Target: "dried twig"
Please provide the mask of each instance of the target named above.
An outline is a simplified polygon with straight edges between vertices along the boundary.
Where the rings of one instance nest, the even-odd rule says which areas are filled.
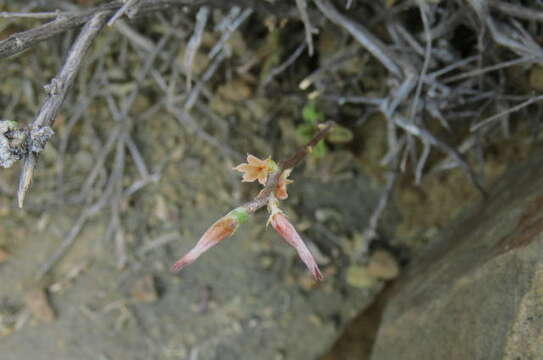
[[[307,0],[296,0],[296,4],[300,13],[301,18],[304,24],[305,29],[306,41],[308,47],[309,55],[312,56],[314,51],[313,41],[312,37],[316,30],[311,24],[307,11]]]
[[[48,87],[48,95],[36,117],[30,126],[31,131],[37,129],[48,128],[52,125],[65,98],[74,81],[76,75],[88,49],[95,38],[103,27],[107,18],[107,13],[99,12],[84,26],[72,47],[62,68],[56,78],[53,79]],[[23,169],[20,178],[18,192],[18,202],[19,208],[23,206],[25,195],[29,188],[39,152],[30,150],[24,161]]]
[[[489,16],[484,19],[495,42],[498,44],[508,48],[523,57],[532,56],[543,57],[543,50],[535,40],[525,31],[519,26],[515,28],[502,23],[499,23],[491,17]]]
[[[116,1],[79,13],[61,14],[63,15],[50,22],[23,32],[17,33],[10,36],[4,40],[0,41],[0,58],[12,56],[29,48],[40,42],[84,24],[94,18],[96,14],[100,14],[106,18],[119,8],[121,7],[121,3]],[[169,1],[169,7],[173,1]]]
[[[212,63],[208,67],[197,83],[187,95],[186,100],[184,106],[184,111],[190,111],[198,99],[200,93],[206,82],[208,82],[215,73],[225,58],[224,52],[220,52],[214,59]]]
[[[543,20],[543,11],[538,10],[520,5],[512,3],[507,3],[503,1],[491,1],[487,4],[490,6],[497,9],[508,16],[512,16],[517,17],[522,19],[531,20],[542,22]]]
[[[431,58],[432,43],[432,39],[430,33],[430,26],[427,13],[430,7],[422,0],[420,0],[417,2],[423,23],[426,39],[426,47],[424,53],[424,61],[419,77],[415,91],[414,98],[412,102],[411,110],[410,115],[413,122],[415,119],[415,115],[418,110],[418,104],[419,98],[421,93],[424,80],[426,76]]]
[[[222,53],[227,41],[232,35],[247,18],[253,13],[253,9],[245,9],[241,14],[237,15],[242,9],[235,7],[230,11],[230,15],[227,19],[231,17],[232,19],[224,24],[221,29],[222,33],[220,40],[216,43],[210,51],[208,55],[209,59],[215,57],[220,53]]]
[[[131,43],[135,45],[135,46],[144,50],[151,53],[155,51],[154,45],[152,41],[148,38],[142,35],[133,29],[128,23],[121,19],[118,19],[115,24],[115,28],[123,35],[129,39]]]
[[[422,176],[423,175],[424,167],[427,161],[430,154],[431,149],[431,145],[428,141],[423,141],[423,151],[420,157],[416,167],[415,178],[415,182],[418,186],[421,182]]]
[[[539,63],[543,58],[539,56],[527,56],[496,64],[483,68],[478,69],[450,77],[443,80],[443,83],[447,84],[456,81],[471,78],[489,72],[494,71],[508,67],[517,65],[522,64]],[[439,75],[443,73],[441,72]]]
[[[139,5],[140,0],[121,0],[124,1],[124,5],[114,14],[108,22],[108,26],[112,26],[115,22],[115,21],[121,17],[125,14],[126,14],[130,17],[134,16],[137,11],[137,9]]]
[[[39,19],[47,19],[56,18],[68,15],[67,13],[56,11],[54,12],[0,12],[0,18],[18,18]]]
[[[405,131],[420,138],[421,140],[426,141],[439,148],[457,161],[458,165],[463,169],[472,183],[484,197],[487,194],[484,188],[478,179],[475,173],[471,167],[457,150],[448,144],[442,141],[425,129],[411,123],[407,122],[405,118],[401,117],[400,115],[396,115],[394,118],[395,123]]]
[[[261,87],[265,87],[272,79],[284,71],[295,62],[298,57],[303,53],[307,46],[306,41],[298,46],[296,50],[291,54],[287,60],[278,66],[270,70],[268,75],[261,84]]]
[[[82,12],[63,13],[53,21],[47,23],[29,30],[11,35],[7,39],[0,41],[0,58],[8,57],[19,53],[31,47],[40,42],[84,24],[91,20],[97,13],[104,13],[106,17],[113,16],[124,4],[118,1],[112,1],[110,2]],[[237,3],[241,6],[247,7],[263,13],[279,15],[286,18],[292,17],[293,18],[299,17],[298,13],[290,11],[289,7],[278,4],[272,5],[262,1],[252,0],[236,0],[232,1],[216,0],[141,0],[138,6],[137,16],[171,9],[189,6],[195,7],[206,5],[221,8],[231,8],[232,5]]]
[[[91,216],[99,212],[106,203],[107,197],[105,193],[101,200],[93,205],[87,207],[82,211],[72,227],[63,240],[60,245],[49,259],[40,266],[36,274],[36,280],[41,278],[52,270],[56,264],[60,261],[75,242],[84,226]]]
[[[142,256],[155,249],[168,244],[174,241],[178,240],[182,238],[180,234],[176,231],[177,232],[169,232],[159,236],[156,238],[151,240],[145,244],[140,247],[136,253],[140,256]]]
[[[376,239],[378,235],[378,230],[379,222],[387,206],[394,189],[398,176],[399,171],[396,169],[387,173],[386,183],[385,187],[382,192],[377,205],[374,209],[368,223],[368,226],[364,233],[364,242],[365,246],[361,249],[361,253],[359,256],[366,254],[372,241]]]
[[[533,97],[519,104],[499,113],[487,118],[480,122],[471,126],[470,130],[473,132],[501,118],[506,115],[517,111],[539,101],[543,100],[543,95]]]
[[[329,0],[315,0],[315,2],[324,15],[333,22],[342,27],[347,31],[363,46],[371,53],[393,74],[401,78],[402,73],[401,69],[390,53],[389,48],[380,40],[360,24],[349,19],[338,11]]]
[[[187,82],[187,88],[190,92],[192,81],[192,71],[193,61],[201,42],[203,33],[208,20],[209,12],[209,8],[204,6],[200,8],[196,16],[196,22],[193,33],[187,45],[184,60],[184,65],[186,74]]]
[[[243,158],[242,154],[237,151],[233,150],[230,146],[219,141],[199,126],[198,124],[187,111],[170,106],[167,106],[167,110],[174,116],[181,125],[187,128],[195,133],[199,137],[212,146],[221,151],[222,155],[227,158],[232,157],[237,160],[241,159]]]

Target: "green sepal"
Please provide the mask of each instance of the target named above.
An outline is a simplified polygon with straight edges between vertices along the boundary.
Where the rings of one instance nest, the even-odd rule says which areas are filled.
[[[268,162],[269,172],[272,173],[273,173],[279,170],[279,168],[277,164],[274,160],[270,159],[268,159],[267,162]]]
[[[312,125],[315,125],[320,122],[324,120],[324,113],[320,112],[317,107],[315,101],[310,101],[303,107],[302,112],[302,117],[305,123]]]
[[[301,141],[306,142],[310,140],[315,130],[315,126],[310,124],[306,124],[305,123],[298,125],[296,129],[296,133],[300,139]]]
[[[237,220],[239,224],[241,224],[247,221],[249,217],[249,213],[246,209],[242,207],[238,207],[230,212],[230,213],[227,215],[232,216]]]
[[[328,148],[325,143],[324,140],[320,140],[313,148],[311,155],[316,158],[320,158],[324,157],[327,153],[328,152]]]

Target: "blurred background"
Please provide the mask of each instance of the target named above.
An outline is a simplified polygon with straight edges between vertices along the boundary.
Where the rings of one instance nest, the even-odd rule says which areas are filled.
[[[510,165],[525,159],[539,140],[541,107],[536,103],[543,84],[540,18],[543,11],[541,3],[454,1],[241,1],[237,2],[163,1],[152,10],[141,0],[109,26],[104,26],[85,55],[74,82],[52,126],[55,133],[40,155],[23,209],[17,207],[18,164],[0,172],[0,351],[2,359],[368,359],[379,320],[379,293],[472,201],[477,200]],[[267,211],[260,211],[235,234],[178,274],[168,272],[170,265],[192,247],[209,225],[233,208],[259,194],[257,183],[242,184],[240,174],[232,169],[250,154],[282,160],[308,141],[326,119],[339,124],[292,173],[289,197],[281,206],[299,230],[327,278],[316,284],[291,247],[266,226]],[[82,26],[70,25],[19,53],[0,59],[0,118],[25,127],[35,119],[47,95],[44,88],[59,72]],[[0,1],[0,48],[16,35],[51,21],[63,21],[106,4],[111,18],[124,3],[88,0]]]

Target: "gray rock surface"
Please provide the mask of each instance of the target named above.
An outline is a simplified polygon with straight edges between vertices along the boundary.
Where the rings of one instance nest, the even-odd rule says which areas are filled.
[[[21,300],[28,287],[35,286],[34,276],[37,265],[43,263],[72,224],[68,214],[51,214],[54,221],[42,231],[31,225],[26,228],[17,246],[12,246],[13,253],[0,269],[0,321],[9,304],[16,308],[23,306],[15,315],[18,329],[0,337],[0,360],[52,359],[132,359],[136,360],[163,359],[236,360],[253,359],[316,359],[328,349],[347,322],[370,302],[382,286],[378,284],[372,288],[360,289],[345,286],[341,264],[335,257],[323,270],[335,268],[319,286],[312,287],[312,280],[293,250],[269,228],[265,229],[266,213],[259,214],[241,226],[237,233],[207,253],[178,275],[169,274],[168,267],[192,246],[207,226],[224,213],[221,209],[196,209],[192,212],[187,212],[173,232],[173,241],[149,251],[144,256],[136,252],[129,268],[121,271],[116,268],[114,255],[109,244],[103,242],[105,230],[102,220],[85,227],[83,233],[49,279],[45,279],[41,288],[47,288],[50,305],[57,317],[53,322],[45,323],[25,310]],[[298,188],[300,196],[306,199],[303,212],[311,213],[320,207],[350,209],[341,216],[342,226],[351,230],[365,226],[371,205],[360,207],[361,198],[378,197],[359,178],[333,185],[307,182]],[[327,239],[313,231],[302,235],[316,243],[330,243]],[[324,194],[315,198],[314,193]]]
[[[533,156],[531,161],[509,172],[494,188],[491,198],[458,221],[419,259],[414,259],[410,268],[391,291],[372,355],[371,360],[424,360],[505,359],[526,360],[543,358],[543,163],[540,152]]]

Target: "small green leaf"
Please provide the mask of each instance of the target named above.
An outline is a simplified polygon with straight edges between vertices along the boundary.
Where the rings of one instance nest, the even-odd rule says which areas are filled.
[[[296,128],[296,132],[300,139],[304,142],[306,142],[310,140],[315,130],[315,126],[309,124],[303,123],[305,124],[301,124]]]
[[[345,127],[336,124],[330,131],[326,138],[330,143],[337,144],[341,144],[350,142],[353,138],[353,134],[351,130]]]
[[[312,125],[316,125],[316,124],[324,119],[324,113],[318,111],[316,104],[312,101],[309,101],[304,107],[302,111],[302,117],[305,122]]]
[[[313,149],[311,153],[311,155],[315,157],[316,158],[321,158],[325,156],[327,154],[328,150],[328,149],[324,141],[322,140],[317,143],[317,144]]]

